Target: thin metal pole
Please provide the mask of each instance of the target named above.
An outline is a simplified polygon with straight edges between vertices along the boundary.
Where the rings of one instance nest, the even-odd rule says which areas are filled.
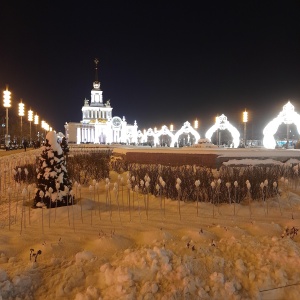
[[[246,126],[247,122],[244,122],[244,144],[246,147]]]
[[[22,116],[20,117],[21,119],[21,141],[20,141],[22,144]]]
[[[30,145],[31,143],[31,124],[32,122],[30,120]]]
[[[6,136],[8,136],[8,108],[6,108]]]

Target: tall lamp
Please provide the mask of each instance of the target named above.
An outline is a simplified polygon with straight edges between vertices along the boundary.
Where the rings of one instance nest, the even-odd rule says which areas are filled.
[[[22,118],[25,114],[25,106],[23,102],[22,103],[22,99],[20,99],[21,101],[19,104],[19,113],[18,113],[20,117],[21,122],[20,124],[21,130],[20,141],[20,145],[22,142],[22,138],[23,140],[22,133]]]
[[[36,113],[34,117],[35,131],[35,135],[37,135],[37,126],[39,123],[39,117]]]
[[[246,132],[247,128],[246,130],[246,125],[248,121],[248,111],[247,113],[246,108],[244,112],[243,111],[243,115],[244,131],[244,144],[246,147]]]
[[[6,86],[6,90],[4,91],[3,92],[3,105],[6,109],[6,128],[5,143],[6,147],[8,145],[10,141],[10,137],[8,133],[8,108],[11,107],[11,93],[8,89],[8,86]]]
[[[199,126],[199,123],[197,119],[195,119],[194,124],[194,129],[198,130]]]
[[[33,111],[30,109],[28,112],[28,120],[30,123],[30,145],[31,143],[31,126],[33,119]]]

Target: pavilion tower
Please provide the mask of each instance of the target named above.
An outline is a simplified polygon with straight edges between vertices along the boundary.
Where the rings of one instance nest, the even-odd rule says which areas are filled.
[[[93,88],[91,91],[91,100],[85,99],[84,101],[84,105],[82,108],[82,123],[85,124],[105,123],[108,120],[112,118],[112,108],[108,99],[104,105],[103,100],[103,92],[100,87],[100,82],[98,79],[98,67],[99,61],[96,57],[94,60],[95,66],[95,79],[93,83]]]
[[[95,80],[93,83],[93,88],[91,92],[91,101],[90,105],[93,106],[103,106],[103,97],[102,93],[103,93],[100,87],[100,82],[98,79],[98,67],[99,61],[96,57],[94,60],[95,66]]]

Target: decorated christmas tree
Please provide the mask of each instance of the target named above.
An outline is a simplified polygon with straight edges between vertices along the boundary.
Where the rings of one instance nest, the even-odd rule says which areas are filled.
[[[37,174],[37,188],[34,200],[34,207],[41,207],[46,206],[50,208],[69,205],[73,205],[74,195],[72,189],[72,183],[68,176],[64,154],[62,149],[57,140],[57,136],[55,132],[51,131],[46,134],[46,141],[45,145],[41,147],[42,152],[39,158]]]

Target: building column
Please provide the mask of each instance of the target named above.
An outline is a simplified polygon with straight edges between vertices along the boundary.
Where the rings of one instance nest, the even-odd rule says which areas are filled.
[[[76,143],[79,144],[80,144],[81,140],[81,128],[79,127],[77,127],[77,136]]]
[[[87,140],[86,128],[83,128],[83,142],[86,142]]]

